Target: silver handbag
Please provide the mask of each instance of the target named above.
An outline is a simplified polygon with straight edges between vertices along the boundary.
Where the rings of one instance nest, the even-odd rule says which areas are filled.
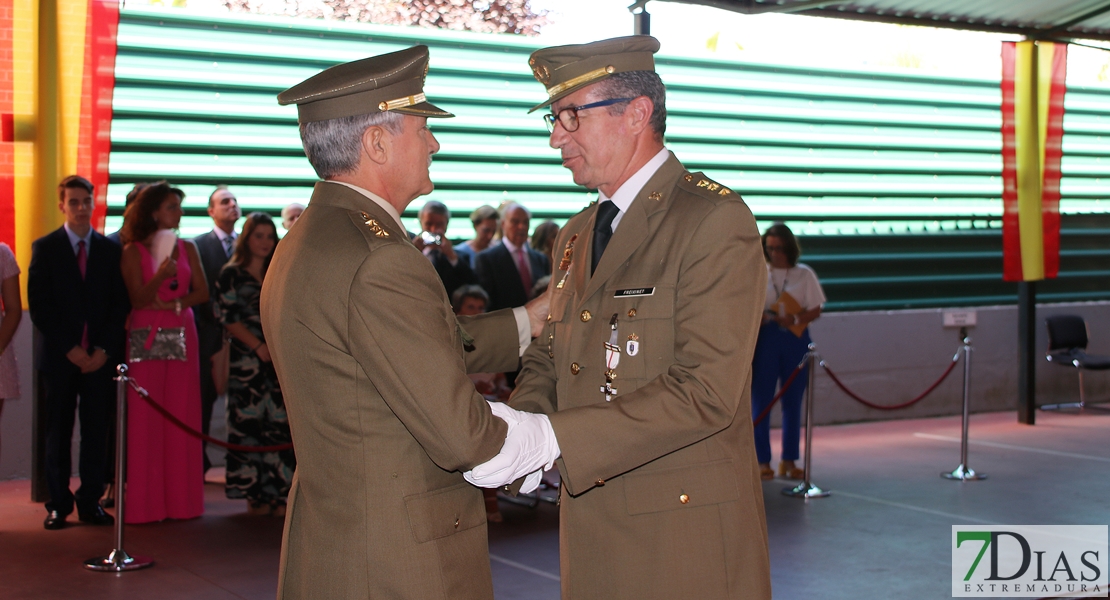
[[[129,362],[136,363],[148,360],[187,360],[185,327],[156,328],[153,332],[151,327],[130,330],[129,347]]]

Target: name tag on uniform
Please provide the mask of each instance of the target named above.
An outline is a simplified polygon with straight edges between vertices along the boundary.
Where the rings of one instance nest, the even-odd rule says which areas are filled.
[[[623,298],[634,297],[653,296],[655,287],[646,287],[642,288],[624,289],[615,291],[614,298]]]

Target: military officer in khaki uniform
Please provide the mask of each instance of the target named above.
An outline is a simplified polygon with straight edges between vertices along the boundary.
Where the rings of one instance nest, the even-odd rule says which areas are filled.
[[[502,311],[458,323],[433,266],[412,244],[398,216],[413,199],[432,190],[428,166],[439,145],[426,125],[427,118],[453,116],[427,102],[422,90],[428,62],[427,47],[417,47],[329,68],[279,95],[280,104],[297,104],[305,153],[321,178],[298,224],[279,245],[262,290],[261,317],[283,391],[298,462],[291,491],[281,553],[278,598],[338,598],[487,599],[493,598],[483,495],[458,473],[496,455],[505,438],[506,424],[493,416],[465,373],[515,370],[531,335],[528,311]],[[547,315],[542,302],[527,309]],[[532,326],[537,334],[544,318],[536,316]]]
[[[587,44],[541,49],[528,62],[550,97],[535,109],[549,106],[550,145],[559,150],[576,183],[599,191],[599,201],[568,221],[557,240],[549,324],[525,354],[511,407],[547,415],[549,421],[505,414],[512,425],[505,452],[467,476],[483,485],[500,484],[557,460],[562,477],[560,546],[562,596],[567,599],[724,598],[758,599],[771,597],[766,525],[750,412],[751,364],[767,284],[760,239],[752,213],[735,192],[700,173],[691,173],[662,145],[665,122],[664,90],[652,60],[660,44],[649,36],[632,36]]]

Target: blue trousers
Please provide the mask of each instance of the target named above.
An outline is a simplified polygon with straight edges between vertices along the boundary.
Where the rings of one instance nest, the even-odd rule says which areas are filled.
[[[786,381],[808,350],[811,339],[807,328],[800,339],[774,322],[761,325],[753,360],[752,397],[752,417],[756,419],[772,401],[779,386]],[[801,419],[801,407],[803,396],[808,380],[808,363],[780,399],[783,417],[782,424],[782,460],[797,460],[799,456],[799,438]],[[766,418],[753,429],[758,462],[762,464],[771,463],[770,436],[770,413]]]

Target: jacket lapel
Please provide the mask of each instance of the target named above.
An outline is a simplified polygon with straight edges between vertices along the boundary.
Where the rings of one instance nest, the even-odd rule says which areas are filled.
[[[639,192],[626,213],[622,216],[618,227],[610,240],[593,276],[589,281],[580,300],[583,301],[593,296],[618,270],[623,263],[647,240],[650,234],[648,220],[650,216],[666,209],[670,205],[675,182],[684,170],[681,164],[672,154]],[[587,241],[592,256],[592,234],[597,212],[596,205],[587,223],[589,235]],[[586,260],[581,271],[587,274],[590,260]]]

